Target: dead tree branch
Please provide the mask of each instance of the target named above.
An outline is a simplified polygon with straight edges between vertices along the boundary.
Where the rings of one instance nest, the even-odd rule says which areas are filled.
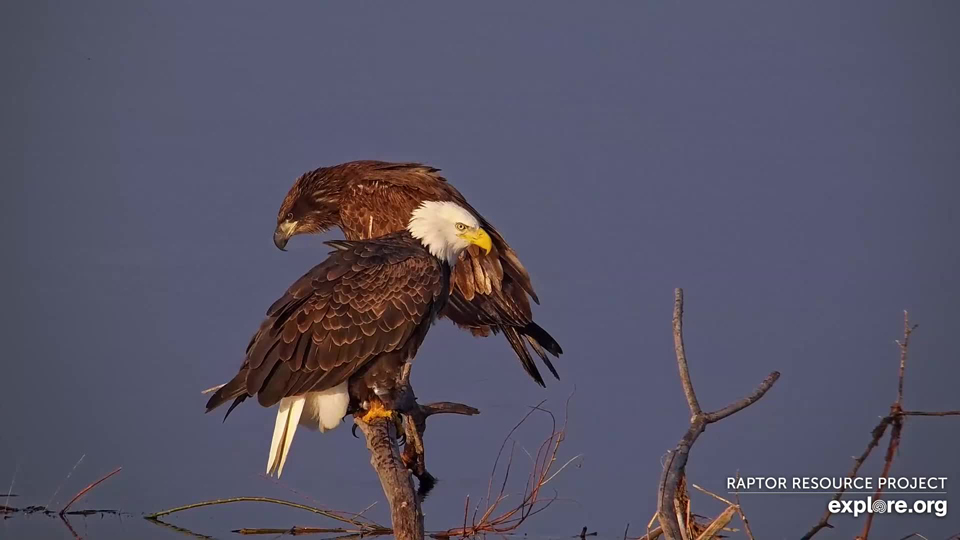
[[[678,288],[675,292],[675,300],[673,320],[673,330],[676,355],[681,381],[691,414],[690,424],[688,430],[675,449],[669,452],[658,489],[658,518],[666,540],[691,540],[686,530],[686,519],[682,527],[680,517],[684,513],[678,504],[679,498],[687,496],[681,492],[680,486],[685,482],[685,468],[691,448],[707,425],[717,422],[749,406],[762,398],[779,378],[779,372],[773,372],[748,396],[716,411],[705,413],[701,409],[690,377],[683,339],[683,290]]]
[[[863,453],[855,461],[853,467],[847,477],[852,479],[856,477],[861,466],[891,426],[890,436],[881,477],[888,478],[893,461],[899,449],[905,416],[924,416],[933,417],[960,416],[960,411],[906,411],[902,409],[905,371],[908,357],[908,350],[910,338],[917,325],[910,325],[908,312],[904,310],[904,339],[896,341],[900,352],[897,393],[896,401],[891,405],[889,414],[883,417],[871,433],[871,439]],[[832,528],[828,521],[832,515],[827,509],[820,519],[800,540],[809,540],[821,530],[825,528]],[[863,529],[858,538],[867,540],[872,524],[874,514],[868,512]],[[831,500],[840,500],[845,490],[841,487]],[[880,499],[882,495],[882,489],[878,488],[873,498]]]
[[[424,538],[424,525],[421,501],[434,485],[436,479],[426,470],[423,437],[426,427],[426,419],[435,414],[451,414],[472,415],[480,413],[477,409],[458,403],[440,402],[422,406],[418,404],[410,380],[410,363],[404,366],[399,382],[404,391],[395,410],[403,416],[404,451],[401,455],[398,442],[399,428],[391,419],[379,418],[368,423],[361,420],[359,412],[354,421],[366,438],[367,446],[371,453],[371,464],[377,473],[385,495],[389,503],[394,536],[399,540],[418,540]],[[419,479],[420,491],[415,491],[411,473]]]
[[[882,477],[888,478],[893,461],[900,444],[904,418],[902,412],[904,380],[910,336],[915,328],[910,326],[908,312],[904,310],[904,336],[902,341],[897,341],[900,351],[897,398],[891,407],[892,425],[890,438],[886,454]],[[874,514],[868,513],[861,536],[862,540],[867,540],[873,520]],[[878,486],[874,496],[875,501],[882,497],[882,488]]]
[[[368,448],[371,454],[371,464],[377,473],[391,510],[391,517],[395,537],[399,540],[422,540],[424,536],[423,514],[410,472],[402,460],[397,442],[397,427],[391,419],[380,418],[368,423],[358,418],[355,421],[365,436]]]

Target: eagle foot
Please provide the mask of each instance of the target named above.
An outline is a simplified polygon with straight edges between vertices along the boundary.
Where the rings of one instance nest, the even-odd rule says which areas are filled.
[[[368,424],[378,419],[383,418],[389,419],[397,422],[398,413],[394,411],[387,409],[378,401],[374,401],[370,406],[366,413],[361,418],[361,420]]]

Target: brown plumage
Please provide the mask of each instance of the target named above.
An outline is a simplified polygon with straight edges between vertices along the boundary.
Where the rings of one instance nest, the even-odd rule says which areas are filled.
[[[410,395],[402,385],[406,364],[412,362],[429,329],[449,299],[451,268],[458,263],[460,254],[470,246],[477,246],[488,252],[493,246],[490,236],[468,210],[450,201],[424,201],[413,213],[403,231],[367,240],[326,242],[335,249],[326,260],[299,279],[267,310],[267,317],[249,343],[243,363],[234,378],[219,388],[206,404],[208,411],[234,399],[228,413],[248,397],[256,396],[262,406],[279,404],[266,472],[280,476],[298,425],[323,431],[336,427],[347,413],[366,411],[363,420],[394,414],[386,411],[404,410]]]
[[[207,404],[208,411],[234,399],[231,409],[248,397],[255,395],[261,405],[269,407],[286,398],[330,389],[344,382],[350,381],[350,401],[354,407],[374,397],[372,388],[380,386],[376,397],[389,409],[391,388],[384,388],[398,377],[383,377],[385,368],[395,375],[404,362],[412,360],[448,295],[449,265],[428,253],[421,243],[404,231],[378,239],[357,242],[339,241],[327,243],[336,248],[327,260],[316,266],[298,280],[267,310],[267,317],[249,343],[244,361],[237,375],[210,398]]]
[[[278,215],[278,225],[273,239],[282,250],[291,236],[299,234],[323,232],[333,227],[341,228],[347,240],[364,240],[403,230],[413,210],[424,200],[454,201],[472,213],[492,238],[493,249],[486,255],[473,246],[462,254],[452,273],[450,299],[441,315],[478,336],[503,333],[528,374],[543,387],[544,382],[527,347],[532,349],[555,377],[560,379],[547,354],[559,356],[563,351],[553,337],[533,321],[530,300],[539,303],[527,272],[515,253],[495,228],[491,226],[435,168],[415,163],[392,163],[376,161],[356,161],[310,171],[298,178],[284,200]]]

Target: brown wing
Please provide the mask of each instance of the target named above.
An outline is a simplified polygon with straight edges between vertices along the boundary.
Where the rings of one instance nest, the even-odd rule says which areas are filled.
[[[513,250],[498,231],[468,203],[459,191],[438,174],[438,169],[415,163],[394,163],[363,161],[340,165],[344,186],[340,202],[341,229],[349,240],[371,238],[405,229],[412,210],[425,200],[440,200],[455,201],[472,213],[491,236],[494,248],[488,255],[473,247],[463,253],[451,276],[451,297],[442,315],[477,335],[486,336],[492,333],[504,333],[528,374],[540,385],[545,385],[526,345],[531,347],[555,377],[560,378],[546,353],[561,355],[562,349],[552,336],[533,321],[529,299],[539,303],[528,273]]]
[[[285,397],[331,388],[345,381],[357,370],[382,353],[403,350],[414,355],[435,315],[438,299],[444,294],[445,278],[441,264],[411,243],[413,239],[399,240],[395,237],[369,242],[332,242],[337,248],[325,262],[315,267],[293,284],[284,295],[271,306],[264,321],[248,346],[245,360],[237,376],[212,396],[207,405],[208,411],[231,399],[256,395],[261,405],[269,407]]]

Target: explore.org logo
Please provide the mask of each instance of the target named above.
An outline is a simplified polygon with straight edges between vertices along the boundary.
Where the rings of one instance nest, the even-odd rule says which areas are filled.
[[[762,476],[746,477],[727,477],[726,487],[730,494],[745,495],[812,495],[831,496],[826,509],[833,514],[851,514],[855,517],[864,514],[930,514],[937,517],[945,517],[947,513],[946,487],[947,476],[902,477],[766,477]],[[838,493],[842,491],[842,497],[854,496],[844,501]],[[878,492],[884,497],[891,498],[878,498]],[[933,495],[940,495],[943,497],[929,497]]]
[[[885,513],[896,514],[932,514],[938,517],[945,517],[947,513],[947,503],[946,499],[934,500],[917,500],[910,502],[903,500],[874,500],[872,496],[868,496],[865,500],[831,500],[827,506],[829,512],[835,514],[849,513],[854,517],[867,513],[881,514]]]

